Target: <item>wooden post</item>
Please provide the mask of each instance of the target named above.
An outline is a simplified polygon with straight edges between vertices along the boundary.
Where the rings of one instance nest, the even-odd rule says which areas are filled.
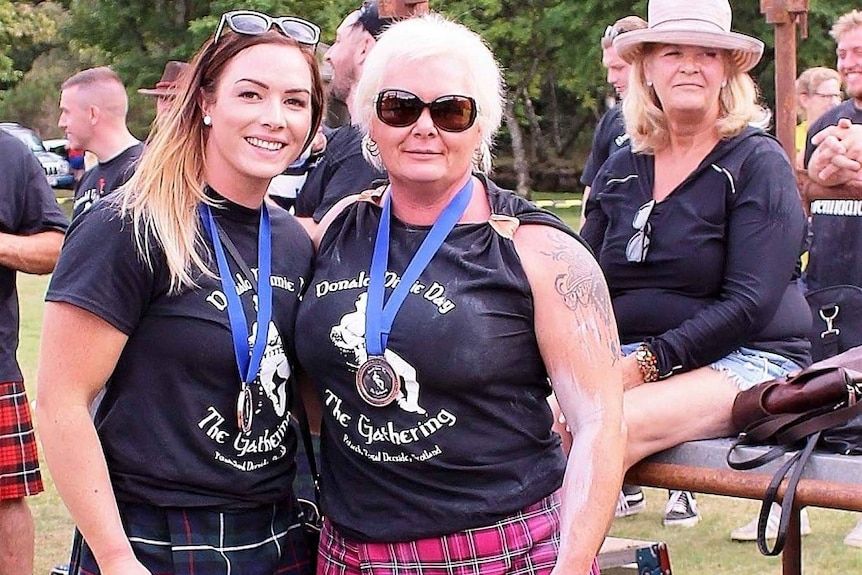
[[[775,48],[775,115],[776,135],[791,160],[795,161],[796,152],[795,143],[796,108],[795,92],[796,66],[796,52],[797,44],[796,35],[798,23],[802,38],[807,37],[807,24],[808,0],[760,0],[761,13],[765,15],[767,22],[775,26],[774,40]]]
[[[381,18],[404,18],[424,14],[429,11],[429,0],[378,0],[378,11]]]

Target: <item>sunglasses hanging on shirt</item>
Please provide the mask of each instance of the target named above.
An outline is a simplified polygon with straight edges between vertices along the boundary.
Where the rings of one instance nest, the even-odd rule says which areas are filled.
[[[626,247],[626,260],[632,263],[644,263],[650,246],[652,227],[649,218],[656,203],[655,199],[651,199],[640,207],[635,214],[632,223],[632,227],[636,230],[634,235],[629,240]]]

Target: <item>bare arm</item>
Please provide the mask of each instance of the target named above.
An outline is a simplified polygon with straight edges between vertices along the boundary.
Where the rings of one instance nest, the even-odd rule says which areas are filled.
[[[0,265],[30,274],[48,274],[54,270],[65,235],[59,231],[51,230],[29,235],[21,236],[10,234],[0,233]]]
[[[554,574],[569,573],[582,575],[588,572],[609,527],[622,481],[625,431],[622,415],[622,383],[620,369],[620,351],[616,326],[606,285],[597,263],[575,239],[559,231],[543,226],[521,226],[515,237],[516,246],[531,286],[535,304],[535,326],[538,343],[557,399],[572,433],[572,444],[563,485],[561,519],[561,546]]]
[[[91,313],[67,303],[48,302],[45,307],[38,374],[37,415],[45,458],[59,493],[77,525],[93,552],[103,574],[132,575],[149,573],[136,560],[121,523],[104,456],[88,407],[112,372],[127,340],[126,336],[109,324]],[[72,341],[87,341],[87,346],[71,345]]]

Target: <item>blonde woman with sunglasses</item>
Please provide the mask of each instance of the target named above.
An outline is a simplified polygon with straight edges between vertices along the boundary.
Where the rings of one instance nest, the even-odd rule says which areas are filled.
[[[47,295],[39,372],[39,424],[46,458],[59,492],[84,538],[76,537],[71,572],[117,574],[310,574],[312,554],[300,529],[292,486],[297,439],[289,422],[292,400],[288,383],[295,372],[293,330],[300,293],[311,272],[312,245],[301,226],[286,212],[263,204],[269,181],[299,155],[315,134],[323,112],[323,87],[313,51],[320,33],[315,25],[299,19],[244,11],[225,14],[214,37],[206,42],[181,77],[171,109],[160,116],[135,175],[123,188],[94,205],[69,232]],[[88,409],[102,387],[106,392],[92,422]]]
[[[389,174],[389,184],[343,202],[321,220],[317,265],[297,321],[297,355],[315,382],[323,407],[322,511],[327,518],[321,539],[318,574],[348,575],[391,573],[395,565],[409,573],[596,573],[595,557],[611,520],[621,481],[623,441],[618,343],[609,299],[600,271],[587,250],[557,218],[496,185],[483,174],[490,166],[490,147],[501,120],[503,93],[500,71],[488,47],[477,34],[436,14],[399,21],[384,31],[364,65],[354,96],[355,121],[363,133],[366,158]],[[568,461],[552,428],[554,418],[546,398],[554,391],[575,437]]]

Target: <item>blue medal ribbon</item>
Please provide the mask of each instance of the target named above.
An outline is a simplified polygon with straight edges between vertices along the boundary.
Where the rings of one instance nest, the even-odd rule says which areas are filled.
[[[199,210],[204,225],[212,241],[216,258],[222,288],[227,300],[227,307],[237,365],[244,388],[250,385],[257,376],[266,345],[268,330],[272,315],[271,259],[272,245],[270,218],[265,202],[261,208],[258,243],[258,270],[257,287],[258,307],[256,317],[257,331],[253,346],[249,349],[249,329],[245,313],[232,276],[221,240],[219,238],[217,226],[209,205],[201,203]],[[255,278],[247,278],[250,282]]]
[[[365,335],[366,349],[369,356],[382,356],[387,345],[389,335],[397,313],[413,285],[427,266],[465,211],[470,201],[473,188],[472,176],[450,201],[433,225],[430,231],[409,263],[399,282],[384,305],[385,279],[389,253],[391,210],[390,194],[384,196],[381,217],[375,241],[371,265],[366,310],[366,330]]]

